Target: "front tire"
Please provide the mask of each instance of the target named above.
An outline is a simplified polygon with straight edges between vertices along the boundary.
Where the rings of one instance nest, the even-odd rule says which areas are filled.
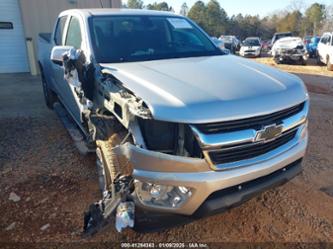
[[[117,155],[113,149],[116,146],[120,144],[124,137],[118,133],[114,133],[106,140],[97,140],[96,143],[97,146],[96,151],[96,163],[99,181],[99,185],[101,193],[103,197],[109,192],[112,191],[111,185],[119,175],[132,175],[133,169],[131,165],[128,161],[124,156]]]

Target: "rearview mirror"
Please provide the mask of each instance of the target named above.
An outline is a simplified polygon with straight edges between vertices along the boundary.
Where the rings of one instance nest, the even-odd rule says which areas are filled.
[[[54,46],[52,49],[50,58],[52,62],[56,63],[57,64],[62,65],[63,63],[63,55],[68,52],[72,49],[74,49],[74,47],[70,46]]]

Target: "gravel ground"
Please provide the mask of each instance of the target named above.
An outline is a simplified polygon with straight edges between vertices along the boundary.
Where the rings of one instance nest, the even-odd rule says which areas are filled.
[[[84,156],[79,155],[68,135],[54,113],[43,108],[37,112],[29,112],[29,102],[16,104],[20,109],[26,108],[27,112],[17,114],[0,112],[0,211],[0,241],[33,242],[65,242],[82,241],[79,235],[82,229],[82,220],[83,212],[89,204],[99,198],[94,155]],[[160,233],[138,234],[130,230],[120,234],[111,229],[95,236],[88,241],[133,241],[158,242],[162,241],[241,242],[264,242],[268,241],[283,242],[304,242],[333,241],[333,141],[333,97],[329,95],[311,94],[311,111],[309,124],[310,132],[310,140],[308,152],[304,162],[304,173],[282,187],[268,191],[244,204],[225,213],[204,219]],[[41,94],[38,79],[30,83],[36,93]],[[0,106],[5,105],[0,90]],[[37,102],[43,105],[41,98],[37,98]],[[1,85],[5,81],[0,78]]]

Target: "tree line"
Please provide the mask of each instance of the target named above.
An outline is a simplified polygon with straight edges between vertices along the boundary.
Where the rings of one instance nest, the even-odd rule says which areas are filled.
[[[330,6],[318,3],[314,3],[307,7],[302,0],[293,0],[285,10],[281,10],[264,17],[257,15],[244,15],[240,14],[229,16],[217,0],[211,0],[206,4],[202,1],[197,1],[190,9],[185,1],[181,6],[180,14],[189,17],[201,26],[209,35],[218,37],[225,34],[235,35],[241,39],[251,36],[258,36],[264,39],[270,39],[275,32],[279,32],[292,31],[296,36],[315,35],[320,35],[326,31],[333,32],[333,5]],[[143,0],[128,0],[124,7],[138,9],[144,9],[170,11],[174,12],[174,8],[166,2],[156,2],[145,6]]]

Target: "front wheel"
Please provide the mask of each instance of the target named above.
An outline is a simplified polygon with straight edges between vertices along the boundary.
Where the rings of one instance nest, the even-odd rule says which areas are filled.
[[[97,146],[96,151],[96,163],[99,181],[99,185],[102,196],[105,196],[108,192],[112,190],[111,186],[117,177],[121,175],[131,175],[133,170],[132,166],[127,159],[123,156],[117,154],[114,150],[115,147],[120,144],[124,137],[117,133],[113,133],[107,140],[97,140],[96,143]]]

